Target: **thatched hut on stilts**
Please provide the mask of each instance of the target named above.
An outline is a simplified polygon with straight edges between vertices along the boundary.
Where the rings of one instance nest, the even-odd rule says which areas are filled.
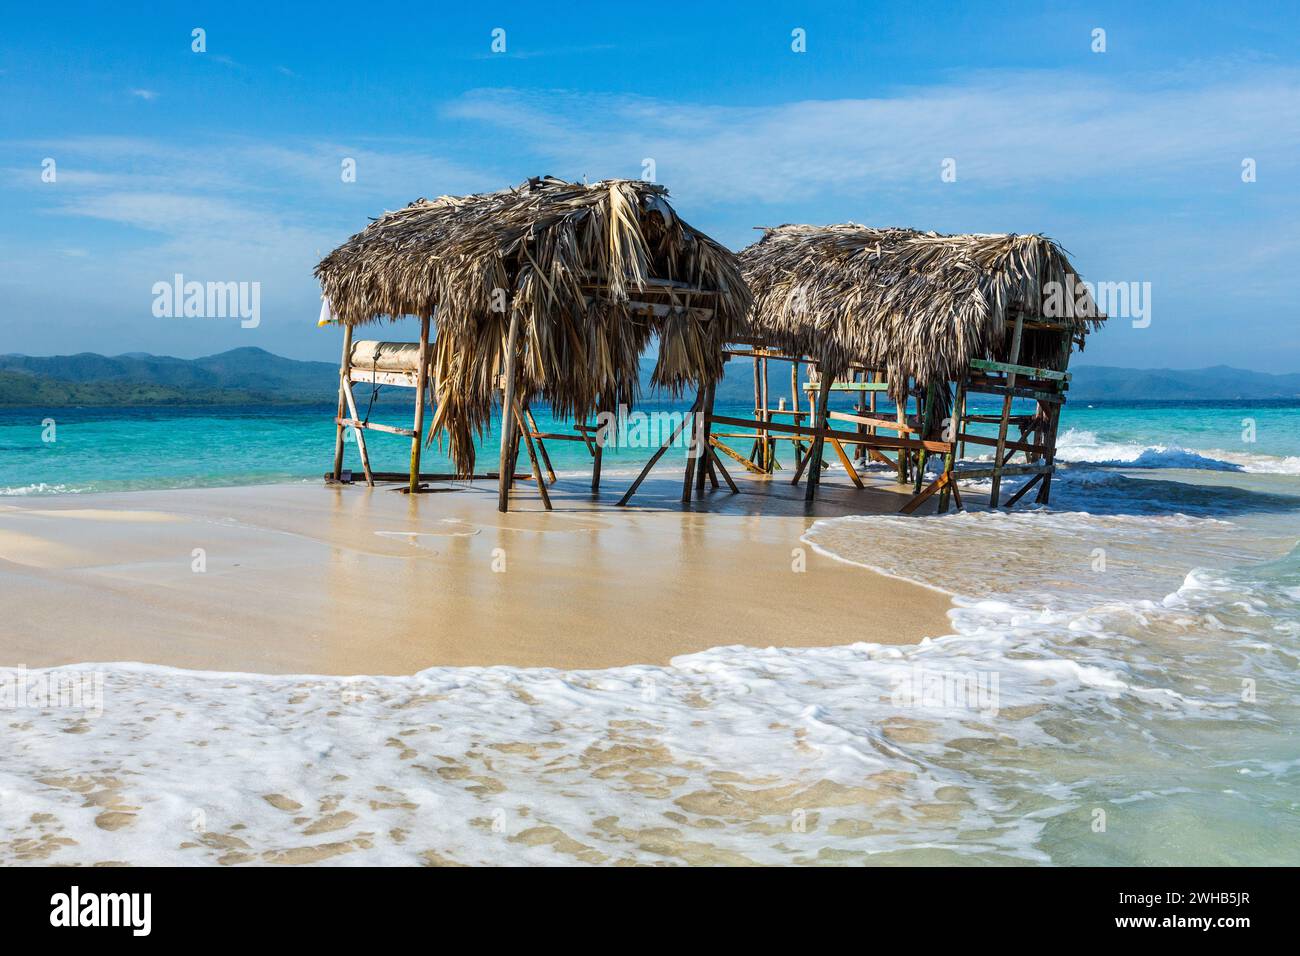
[[[1012,505],[1037,483],[1039,502],[1048,502],[1060,410],[1069,385],[1069,355],[1104,319],[1059,245],[1041,235],[951,235],[846,224],[827,226],[788,225],[766,230],[763,238],[738,254],[754,299],[746,331],[729,353],[755,358],[755,420],[706,415],[705,422],[752,429],[758,436],[748,457],[722,445],[722,450],[754,470],[773,471],[776,440],[791,441],[796,460],[795,484],[807,470],[806,500],[813,501],[829,441],[852,481],[863,487],[845,446],[856,445],[860,457],[890,463],[903,484],[914,474],[914,494],[902,510],[909,513],[937,491],[943,511],[951,493],[961,507],[958,478],[992,478],[991,505]],[[774,359],[792,362],[792,409],[770,407],[766,364]],[[992,461],[957,470],[958,449],[971,444],[993,449]],[[967,397],[977,392],[1002,398],[999,416],[968,413]],[[828,410],[832,391],[850,391],[860,396],[853,414]],[[1005,501],[999,500],[1002,477],[1026,475],[1030,480]],[[938,477],[923,487],[924,461],[937,453],[944,461]],[[804,386],[809,408],[800,412],[798,374],[801,363],[817,374]],[[1035,402],[1033,413],[1012,416],[1012,401],[1018,397]],[[973,423],[997,424],[997,438],[969,434]],[[893,400],[893,418],[876,413],[877,396]],[[833,430],[830,423],[844,422],[856,431]],[[1019,440],[1007,436],[1012,425],[1019,426]],[[1025,455],[1023,464],[1010,463],[1016,452]]]
[[[380,217],[323,259],[316,269],[331,318],[345,326],[334,475],[341,470],[344,426],[364,426],[349,399],[358,364],[352,327],[385,319],[420,318],[422,334],[412,362],[417,393],[414,428],[397,432],[413,436],[409,490],[418,490],[424,381],[431,381],[433,413],[424,442],[445,435],[458,476],[474,476],[476,438],[482,438],[497,413],[502,422],[499,480],[499,508],[506,511],[521,439],[526,443],[534,478],[547,509],[550,504],[539,456],[546,457],[544,437],[583,441],[593,455],[593,491],[599,486],[601,446],[589,421],[633,404],[638,394],[640,357],[654,338],[660,343],[652,384],[678,396],[689,387],[705,393],[722,374],[723,345],[738,333],[750,300],[734,254],[676,216],[663,186],[636,180],[612,180],[586,185],[543,176],[501,192],[424,200]],[[529,409],[539,401],[578,425],[576,435],[541,434]]]

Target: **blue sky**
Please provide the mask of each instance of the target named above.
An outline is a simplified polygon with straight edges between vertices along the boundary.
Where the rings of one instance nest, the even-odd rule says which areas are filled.
[[[380,213],[422,196],[496,189],[544,172],[568,178],[638,177],[649,157],[682,216],[736,250],[757,238],[754,226],[848,221],[962,232],[1043,232],[1062,242],[1087,280],[1151,283],[1151,325],[1117,320],[1091,340],[1083,362],[1139,367],[1193,367],[1224,363],[1268,371],[1300,371],[1300,311],[1292,282],[1300,253],[1300,15],[1291,4],[964,4],[658,4],[418,4],[194,4],[141,12],[103,4],[9,5],[0,46],[0,350],[39,354],[142,351],[191,357],[249,344],[299,358],[336,358],[337,333],[314,328],[320,296],[310,271],[320,257]],[[152,286],[180,272],[189,280],[261,282],[261,325],[243,329],[237,320],[154,317]],[[193,28],[206,30],[206,52],[191,51]],[[506,52],[491,52],[493,29],[505,29]],[[1256,160],[1257,181],[1241,182],[1245,158]],[[941,181],[941,163],[956,160],[957,181]],[[790,49],[795,28],[806,31],[806,53]],[[356,161],[356,182],[341,181],[345,158]],[[1106,52],[1091,51],[1095,28],[1105,29]],[[56,181],[42,182],[44,159],[56,160]]]

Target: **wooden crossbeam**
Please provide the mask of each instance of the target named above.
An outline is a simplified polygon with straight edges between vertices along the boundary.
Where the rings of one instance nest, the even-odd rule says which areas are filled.
[[[973,359],[969,362],[971,367],[979,370],[1023,375],[1030,378],[1049,379],[1063,381],[1070,381],[1072,375],[1068,372],[1058,371],[1050,369],[982,359]]]
[[[762,468],[722,442],[718,440],[719,434],[710,434],[710,441],[711,447],[722,452],[740,464],[753,474],[765,474]],[[746,435],[737,437],[751,437]],[[723,437],[730,437],[724,434]]]
[[[909,500],[899,511],[903,514],[912,514],[930,497],[937,492],[951,484],[951,474],[945,472]]]
[[[336,417],[335,422],[339,424],[365,430],[373,430],[408,437],[415,437],[417,432],[413,429],[373,422],[367,422],[352,418],[340,418]]]
[[[1055,470],[1053,465],[1017,465],[1004,467],[1001,471],[1002,476],[1033,474],[1039,473],[1050,474]],[[970,480],[988,478],[993,476],[995,470],[991,467],[983,467],[979,468],[957,470],[953,471],[954,479],[963,480]]]
[[[1044,479],[1046,473],[1037,473],[1007,500],[1004,507],[1010,508],[1033,487],[1039,482]]]
[[[800,436],[807,440],[813,439],[819,434],[825,439],[835,439],[852,444],[860,444],[893,450],[899,449],[927,451],[941,453],[947,452],[953,443],[933,440],[910,439],[863,435],[857,433],[826,429],[815,429],[811,426],[787,425],[780,423],[770,422],[764,423],[767,430]],[[720,424],[741,427],[756,427],[755,423],[748,420],[724,416],[709,415],[709,421]]]
[[[1040,455],[1046,454],[1050,449],[1045,445],[1038,445],[1007,440],[1003,443],[1003,447],[1011,450]],[[988,447],[995,447],[999,444],[996,439],[962,432],[956,436],[957,440]]]
[[[841,442],[835,439],[831,439],[830,441],[846,472],[858,489],[864,488],[863,481],[854,467]]]

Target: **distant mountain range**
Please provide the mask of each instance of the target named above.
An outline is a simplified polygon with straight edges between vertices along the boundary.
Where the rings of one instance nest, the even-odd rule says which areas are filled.
[[[292,360],[251,346],[191,360],[137,353],[108,357],[93,353],[45,357],[0,355],[0,405],[122,405],[297,404],[328,400],[337,394],[338,366],[333,363]]]
[[[92,353],[65,356],[33,357],[13,354],[0,356],[0,405],[71,406],[256,404],[298,404],[333,401],[337,393],[337,365],[331,362],[298,361],[249,347],[191,360],[137,353],[108,357]],[[1150,369],[1144,370],[1076,364],[1069,396],[1073,401],[1103,401],[1256,400],[1300,398],[1300,374],[1277,375],[1217,366],[1196,370]],[[725,403],[752,401],[753,387],[749,360],[739,358],[730,362],[716,399]],[[773,398],[789,393],[788,372],[774,368],[771,386]],[[410,402],[405,390],[388,389],[388,400]],[[643,382],[647,383],[653,359],[643,360]]]

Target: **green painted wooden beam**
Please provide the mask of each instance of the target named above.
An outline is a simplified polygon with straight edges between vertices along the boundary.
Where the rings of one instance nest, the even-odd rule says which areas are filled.
[[[1072,378],[1070,373],[1048,369],[980,359],[972,359],[970,363],[971,367],[979,370],[1009,373],[1013,373],[1034,378],[1068,381]]]

